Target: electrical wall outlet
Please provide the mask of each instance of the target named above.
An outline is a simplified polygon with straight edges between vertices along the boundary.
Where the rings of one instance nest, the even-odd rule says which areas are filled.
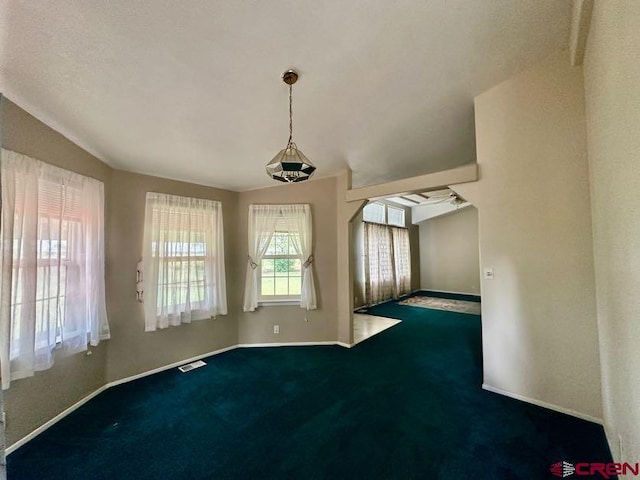
[[[280,329],[279,325],[274,325],[273,329],[273,333],[275,334],[279,334],[280,333]]]

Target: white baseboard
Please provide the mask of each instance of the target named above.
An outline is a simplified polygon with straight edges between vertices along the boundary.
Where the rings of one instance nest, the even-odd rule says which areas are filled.
[[[335,342],[336,345],[346,348],[351,348],[356,344],[350,344],[343,342]]]
[[[24,437],[5,449],[5,455],[8,455],[22,446],[37,436],[74,411],[107,389],[108,385],[104,385],[80,400],[57,415]]]
[[[113,381],[106,384],[105,387],[109,388],[126,383],[151,375],[171,369],[176,368],[184,364],[190,363],[207,357],[220,354],[229,351],[233,350],[239,347],[239,345],[232,345],[234,346],[227,347],[193,357],[147,371],[138,374]]]
[[[336,341],[320,341],[316,342],[284,342],[262,343],[242,344],[238,344],[237,347],[242,348],[248,348],[271,347],[280,347],[303,346],[321,346],[330,345],[334,346],[338,344]]]
[[[539,400],[503,390],[483,383],[482,388],[490,392],[502,395],[555,411],[572,416],[598,424],[603,425],[603,419],[595,417],[570,409]]]
[[[429,291],[437,293],[454,294],[459,295],[463,295],[480,297],[482,296],[478,293],[459,292],[455,291],[440,290],[432,289],[421,289],[417,291],[422,291],[424,292]]]

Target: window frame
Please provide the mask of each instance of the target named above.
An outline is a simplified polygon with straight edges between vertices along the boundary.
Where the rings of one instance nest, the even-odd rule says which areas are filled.
[[[9,300],[3,321],[5,328],[4,356],[8,358],[2,365],[2,389],[10,388],[10,382],[32,376],[37,372],[52,369],[58,355],[73,355],[110,338],[106,305],[104,275],[105,268],[104,185],[102,181],[50,164],[11,150],[0,149],[3,199],[7,208],[2,209],[2,227],[0,233],[6,262],[2,266],[3,285],[2,294]],[[60,348],[61,353],[53,353]]]
[[[161,256],[164,262],[178,264],[182,267],[183,264],[189,267],[196,264],[202,263],[204,271],[206,258],[204,255],[200,256],[186,256]],[[204,287],[206,284],[206,279],[203,272],[203,278],[197,278],[188,282],[188,287],[191,289],[197,289],[199,298],[201,288],[203,291],[202,297],[197,300],[197,302],[191,302],[192,307],[191,310],[203,310],[205,298],[204,291]],[[180,287],[187,282],[177,281],[170,282],[167,280],[160,283],[160,279],[156,285],[156,288],[164,287],[167,288],[173,286]],[[168,306],[182,310],[186,310],[187,302],[181,303],[173,303]]]
[[[35,304],[35,323],[34,330],[37,337],[47,333],[44,329],[53,325],[44,321],[45,306],[54,301],[57,306],[57,311],[55,325],[55,349],[62,347],[63,333],[67,311],[66,307],[68,284],[68,273],[71,268],[81,269],[81,259],[74,258],[69,254],[73,251],[73,238],[47,238],[37,237],[35,241],[36,249],[35,265],[21,258],[14,256],[12,260],[12,268],[18,271],[23,268],[35,267],[36,271]],[[43,221],[49,221],[54,220],[60,224],[56,227],[59,231],[68,230],[74,222],[77,228],[83,226],[80,212],[76,211],[68,217],[60,218],[50,213],[51,206],[47,202],[48,189],[59,189],[60,185],[48,179],[38,179],[38,198],[37,231],[39,235],[44,228]],[[17,292],[12,292],[11,311],[12,319],[16,310],[30,301],[23,298],[23,286],[21,282],[17,286]],[[59,269],[54,287],[58,293],[45,292],[45,284],[50,285],[51,269]],[[11,342],[23,339],[17,324],[11,333]],[[17,358],[18,354],[10,348],[9,360]],[[62,185],[62,190],[78,189],[72,185]],[[21,250],[14,246],[14,252]],[[47,243],[47,249],[41,248]],[[64,267],[64,274],[60,271]],[[43,279],[49,277],[48,282]],[[54,250],[53,244],[57,245]]]
[[[196,302],[191,302],[192,307],[190,311],[199,311],[205,309],[205,304],[206,294],[204,291],[206,284],[206,262],[207,258],[206,251],[206,231],[191,230],[190,234],[196,236],[197,232],[205,236],[201,242],[196,240],[189,242],[171,242],[174,243],[184,243],[188,244],[188,253],[182,250],[181,254],[169,255],[160,255],[155,242],[152,243],[151,252],[152,259],[157,256],[167,263],[171,263],[182,266],[184,263],[188,267],[201,263],[203,272],[201,280],[197,278],[188,282],[188,288],[197,288],[198,294],[202,291],[202,297]],[[158,281],[154,286],[157,290],[162,286],[166,288],[173,285],[178,287],[187,282],[173,282],[165,281],[161,282],[159,276]],[[191,254],[191,246],[201,244],[204,246],[200,255]],[[175,303],[166,305],[186,312],[187,302],[184,303]],[[156,306],[161,309],[161,304]],[[158,296],[157,301],[161,301]]]
[[[386,204],[379,202],[369,202],[368,204],[363,207],[363,221],[371,223],[382,224],[386,224],[387,220],[387,208]],[[382,208],[382,215],[383,219],[382,222],[380,222],[365,218],[365,211],[368,207],[370,208],[375,205],[376,206],[381,206]]]
[[[406,223],[406,209],[386,204],[378,201],[370,202],[363,207],[363,221],[365,222],[402,228],[407,228]],[[365,218],[364,212],[366,208],[373,205],[382,206],[383,208],[383,219],[381,222]],[[389,223],[389,210],[401,211],[403,219],[403,224],[401,225],[394,223]]]
[[[144,286],[143,301],[145,314],[145,333],[227,314],[226,275],[224,260],[224,232],[221,201],[147,191],[145,203],[145,218],[142,259],[142,271]]]
[[[301,293],[292,295],[263,295],[262,290],[262,282],[263,278],[262,271],[264,260],[276,260],[280,259],[295,260],[301,262],[299,253],[291,253],[291,247],[288,254],[283,254],[265,253],[257,268],[258,292],[258,304],[267,306],[270,305],[299,305],[301,298]],[[276,229],[270,241],[270,245],[278,234],[286,234],[289,236],[294,235],[297,233],[280,229]],[[300,279],[300,289],[302,286],[302,265],[300,265],[300,275],[296,276]],[[274,282],[277,277],[274,271]],[[267,248],[267,252],[271,249],[271,245]],[[286,278],[292,278],[289,273]],[[274,291],[275,293],[275,284]]]
[[[391,206],[389,205],[385,205],[386,207],[385,209],[386,225],[396,227],[402,228],[406,228],[406,212],[404,208]],[[390,221],[390,217],[389,213],[391,210],[401,212],[402,216],[402,224],[392,223]]]

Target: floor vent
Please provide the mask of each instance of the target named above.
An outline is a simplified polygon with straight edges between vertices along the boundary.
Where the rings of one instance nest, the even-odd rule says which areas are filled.
[[[192,370],[206,365],[205,361],[199,360],[179,367],[177,368],[183,373],[185,373]]]

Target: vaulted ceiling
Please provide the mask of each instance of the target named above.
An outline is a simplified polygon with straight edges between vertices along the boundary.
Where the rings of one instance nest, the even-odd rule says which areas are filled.
[[[354,186],[373,184],[454,167],[475,161],[473,97],[567,44],[571,11],[569,0],[361,0],[349,1],[286,0],[270,2],[226,0],[111,0],[107,2],[67,0],[0,0],[0,86],[7,97],[103,160],[117,168],[236,190],[245,190],[274,184],[264,173],[264,166],[286,143],[288,135],[288,92],[279,75],[293,66],[301,75],[294,89],[294,137],[300,149],[317,165],[317,178],[331,175],[348,166],[354,171]]]

